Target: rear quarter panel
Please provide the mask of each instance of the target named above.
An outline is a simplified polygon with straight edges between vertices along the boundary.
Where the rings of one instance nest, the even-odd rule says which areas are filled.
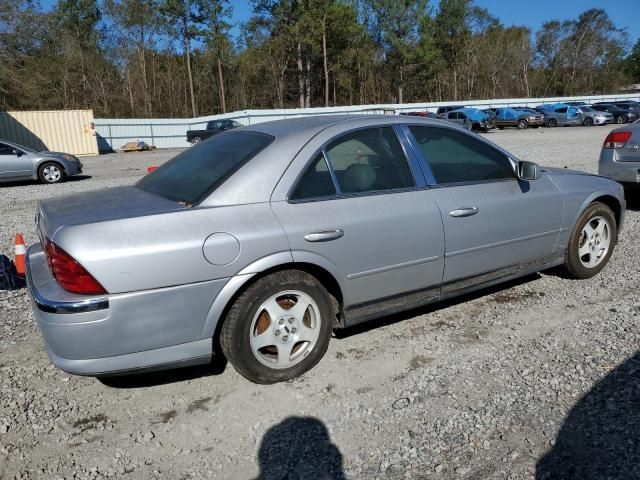
[[[282,228],[273,214],[268,203],[214,208],[196,208],[161,214],[60,228],[51,239],[76,259],[111,293],[131,292],[200,282],[231,277],[260,258],[279,252],[289,252],[288,242]],[[217,232],[222,241],[209,241],[206,246],[208,258],[225,257],[215,265],[205,257],[205,241]]]

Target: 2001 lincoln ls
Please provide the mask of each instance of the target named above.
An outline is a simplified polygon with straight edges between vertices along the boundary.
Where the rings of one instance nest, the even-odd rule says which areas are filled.
[[[567,170],[545,169],[518,159],[485,139],[443,122],[416,118],[384,116],[337,116],[300,118],[266,123],[224,132],[180,154],[132,186],[114,188],[42,201],[35,217],[41,241],[28,251],[28,282],[37,319],[52,363],[74,374],[100,375],[209,362],[217,344],[238,372],[254,382],[271,383],[296,377],[314,366],[325,353],[333,330],[446,298],[561,264],[575,278],[593,277],[606,265],[613,251],[626,209],[621,185],[606,178]]]

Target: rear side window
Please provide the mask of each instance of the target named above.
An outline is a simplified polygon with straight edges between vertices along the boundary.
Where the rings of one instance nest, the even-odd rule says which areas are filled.
[[[438,184],[442,184],[509,179],[515,178],[512,170],[511,163],[505,155],[483,142],[464,133],[449,129],[434,127],[411,126],[410,129],[426,159]]]
[[[320,153],[314,160],[300,179],[296,187],[290,197],[291,200],[300,200],[325,197],[337,195],[332,177],[323,155]]]
[[[341,193],[357,193],[379,191],[413,187],[415,183],[408,163],[400,143],[392,127],[380,127],[360,130],[347,134],[333,141],[326,148],[327,158],[336,175]]]
[[[142,178],[135,186],[146,192],[189,205],[194,205],[205,199],[212,192],[242,166],[266,147],[275,139],[271,136],[257,132],[237,132],[231,131],[216,135],[210,139],[186,150],[151,173]]]

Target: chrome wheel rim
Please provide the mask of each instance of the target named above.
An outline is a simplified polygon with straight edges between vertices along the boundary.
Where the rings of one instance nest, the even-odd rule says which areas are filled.
[[[321,325],[321,319],[318,306],[310,296],[303,292],[294,290],[280,292],[274,295],[261,304],[252,320],[250,328],[250,344],[253,355],[262,364],[270,368],[279,369],[286,369],[298,364],[313,350],[319,338]]]
[[[196,137],[192,139],[192,145],[195,145],[200,143],[201,141],[202,140],[198,137]]]
[[[611,228],[609,222],[601,216],[597,216],[590,219],[584,226],[580,236],[578,247],[578,255],[582,265],[588,268],[593,268],[599,265],[605,258],[609,250],[611,243]]]
[[[58,181],[61,177],[61,172],[59,168],[55,166],[51,165],[47,166],[43,169],[43,176],[46,181],[52,183]]]
[[[620,124],[626,123],[625,122],[625,121],[623,117],[621,116],[620,115],[617,119],[617,123]]]

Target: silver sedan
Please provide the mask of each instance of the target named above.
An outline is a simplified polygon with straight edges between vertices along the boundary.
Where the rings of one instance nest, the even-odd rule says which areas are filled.
[[[611,131],[604,141],[599,160],[599,174],[608,177],[621,183],[626,187],[636,189],[640,184],[640,124],[638,121],[633,124],[620,127]]]
[[[538,167],[459,127],[436,120],[387,116],[333,116],[300,118],[263,123],[222,133],[178,155],[134,185],[67,196],[41,202],[35,215],[41,242],[29,248],[27,278],[34,310],[51,362],[71,374],[100,375],[210,362],[218,347],[238,372],[254,382],[271,383],[293,378],[312,368],[326,352],[332,331],[448,298],[562,264],[573,278],[589,278],[605,267],[615,247],[626,209],[622,186],[606,178],[573,171]]]
[[[62,182],[70,176],[82,173],[83,164],[74,156],[66,153],[45,151],[38,152],[27,147],[0,139],[0,183],[5,182],[34,179],[49,184]]]

